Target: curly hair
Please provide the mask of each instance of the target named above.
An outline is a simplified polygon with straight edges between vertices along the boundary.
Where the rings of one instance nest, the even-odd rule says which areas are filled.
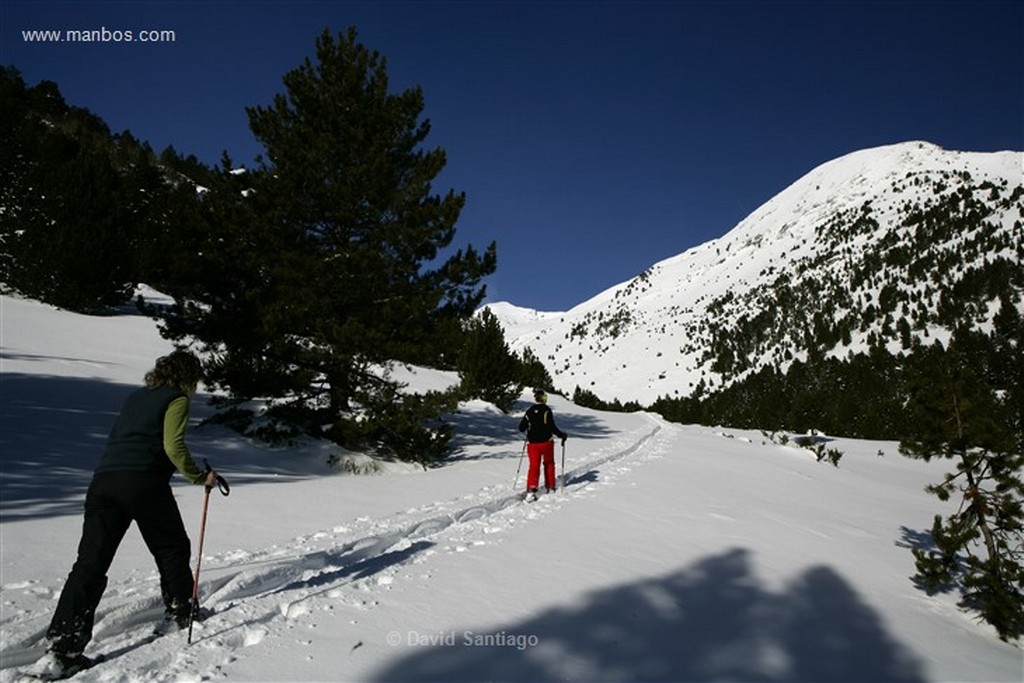
[[[157,359],[154,368],[146,373],[144,380],[147,387],[153,388],[163,386],[174,387],[188,394],[192,394],[203,375],[201,362],[192,352],[181,349],[177,349],[170,354]]]

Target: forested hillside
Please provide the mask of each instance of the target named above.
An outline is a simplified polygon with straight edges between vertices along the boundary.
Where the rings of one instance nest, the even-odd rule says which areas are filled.
[[[496,245],[480,248],[456,242],[456,225],[466,197],[455,190],[436,193],[431,184],[447,163],[444,149],[428,147],[429,121],[423,118],[424,96],[419,86],[392,92],[383,57],[358,43],[355,29],[334,36],[325,31],[316,42],[316,56],[283,76],[284,90],[270,102],[248,108],[250,129],[266,151],[254,168],[240,169],[226,154],[215,168],[169,148],[158,154],[128,132],[112,133],[100,117],[65,102],[55,82],[27,85],[14,67],[3,68],[0,91],[0,285],[7,291],[81,313],[109,314],[129,304],[140,283],[163,294],[170,302],[158,305],[137,302],[159,322],[163,336],[203,354],[206,385],[217,391],[218,420],[269,441],[286,442],[303,434],[328,439],[346,448],[428,464],[448,454],[451,429],[441,418],[462,398],[517,390],[535,376],[543,380],[543,367],[509,351],[500,335],[469,347],[465,342],[480,336],[471,318],[486,294],[484,280],[496,267]],[[465,388],[421,395],[405,393],[389,371],[396,362],[464,370],[483,361],[473,354],[502,362],[508,373],[468,382]]]

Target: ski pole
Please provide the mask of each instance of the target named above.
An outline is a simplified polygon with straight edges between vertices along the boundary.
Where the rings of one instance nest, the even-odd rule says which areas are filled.
[[[558,492],[563,492],[566,484],[565,477],[565,446],[566,440],[562,438],[561,447],[562,445],[561,462],[561,485]]]
[[[200,530],[197,563],[194,578],[193,589],[190,604],[188,634],[187,643],[191,644],[193,625],[198,608],[198,591],[200,571],[202,559],[208,508],[212,486],[206,484]],[[230,488],[225,479],[217,474],[216,479],[218,489],[225,496],[229,495]],[[208,462],[204,460],[205,468],[207,475],[212,471]]]
[[[526,450],[527,446],[527,440],[524,440],[522,450],[517,469],[516,475],[513,486],[514,492],[517,488],[519,474],[520,476],[521,467]]]

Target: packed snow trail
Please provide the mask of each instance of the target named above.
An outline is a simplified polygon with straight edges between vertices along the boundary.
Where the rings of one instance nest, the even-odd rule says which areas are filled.
[[[255,596],[272,595],[323,583],[325,576],[363,575],[378,559],[396,551],[406,551],[417,542],[429,540],[454,527],[488,519],[510,507],[522,504],[522,492],[510,490],[499,484],[482,489],[474,495],[452,501],[440,501],[421,510],[411,510],[396,516],[369,522],[377,532],[350,540],[350,533],[319,532],[296,540],[302,545],[302,552],[291,555],[277,548],[271,557],[265,559],[257,555],[248,558],[242,565],[260,564],[258,568],[229,573],[237,564],[233,561],[223,562],[216,556],[204,561],[207,573],[220,575],[212,584],[212,594],[203,601],[212,606],[250,599]],[[580,464],[566,471],[566,493],[570,494],[584,488],[599,478],[602,467],[633,455],[661,431],[660,419],[643,414],[644,426],[607,447],[594,452]]]
[[[564,472],[565,490],[545,495],[539,505],[524,506],[521,491],[513,491],[508,483],[491,485],[456,499],[439,501],[382,518],[357,520],[357,524],[297,537],[290,545],[248,552],[237,550],[204,556],[200,595],[201,603],[214,611],[208,620],[195,626],[193,647],[185,649],[184,634],[171,634],[155,641],[150,635],[162,612],[158,588],[150,585],[149,595],[135,597],[140,588],[127,581],[111,582],[98,611],[93,640],[86,652],[107,658],[92,668],[79,674],[74,680],[105,680],[128,667],[138,672],[137,680],[178,680],[201,675],[201,660],[214,669],[233,660],[237,649],[251,647],[317,609],[313,603],[321,599],[367,608],[376,603],[366,595],[390,585],[396,572],[406,564],[427,562],[438,546],[454,547],[454,552],[465,552],[470,536],[494,534],[507,527],[534,520],[587,489],[615,464],[628,467],[630,459],[643,449],[655,449],[664,424],[658,417],[637,413],[633,430],[607,440],[584,457],[572,457],[576,464]],[[19,670],[37,660],[45,652],[41,642],[50,614],[33,614],[22,623],[4,623],[6,631],[28,633],[13,644],[3,643],[1,683],[19,680]],[[226,653],[221,664],[207,662],[218,653]],[[354,537],[352,526],[371,531]],[[587,441],[577,438],[571,446],[580,449]]]

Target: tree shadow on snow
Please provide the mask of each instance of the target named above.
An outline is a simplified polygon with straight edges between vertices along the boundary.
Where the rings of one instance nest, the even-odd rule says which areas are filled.
[[[521,455],[525,435],[517,430],[526,408],[530,405],[520,401],[509,415],[503,415],[495,409],[494,413],[462,412],[447,416],[456,431],[453,443],[455,451],[445,462],[488,459],[517,458]],[[556,411],[555,415],[556,425],[570,436],[571,441],[605,438],[614,432],[596,416],[573,414]],[[480,454],[471,454],[465,449],[478,446],[492,448],[507,446],[504,450],[493,450]]]
[[[920,531],[911,529],[905,526],[900,526],[901,536],[900,540],[895,543],[897,547],[909,549],[930,550],[935,550],[937,547],[929,530]]]
[[[553,608],[530,619],[485,632],[473,632],[473,640],[458,630],[454,644],[416,649],[378,673],[375,681],[643,681],[682,682],[734,680],[752,682],[913,682],[925,680],[921,662],[888,634],[880,618],[834,570],[823,566],[810,568],[778,592],[764,586],[753,573],[750,551],[734,549],[668,575],[593,593],[578,607]],[[491,636],[491,640],[476,640],[476,636]]]
[[[106,440],[126,397],[140,385],[118,384],[97,379],[4,373],[0,385],[0,520],[11,521],[82,513],[85,494],[105,446]],[[246,472],[245,484],[284,475],[309,476],[310,469],[307,463],[294,461],[268,449],[252,445],[246,438],[229,433],[225,439],[225,427],[195,427],[200,419],[211,410],[201,394],[192,403],[192,423],[185,439],[200,465],[204,456],[234,484],[231,471]],[[187,486],[183,479],[175,477],[175,485]]]
[[[7,520],[81,513],[85,493],[102,452],[107,437],[123,401],[135,387],[91,379],[5,373],[0,384],[0,451],[3,455],[0,467],[0,517]]]
[[[930,530],[918,531],[905,526],[900,526],[901,538],[894,544],[898,547],[914,550],[925,551],[930,554],[938,549]],[[911,583],[919,590],[926,592],[947,593],[965,590],[961,578],[954,578],[953,581],[930,587],[915,574],[910,577]],[[954,573],[954,577],[962,577],[966,570],[964,566],[964,558],[958,556],[955,560],[962,570]]]

